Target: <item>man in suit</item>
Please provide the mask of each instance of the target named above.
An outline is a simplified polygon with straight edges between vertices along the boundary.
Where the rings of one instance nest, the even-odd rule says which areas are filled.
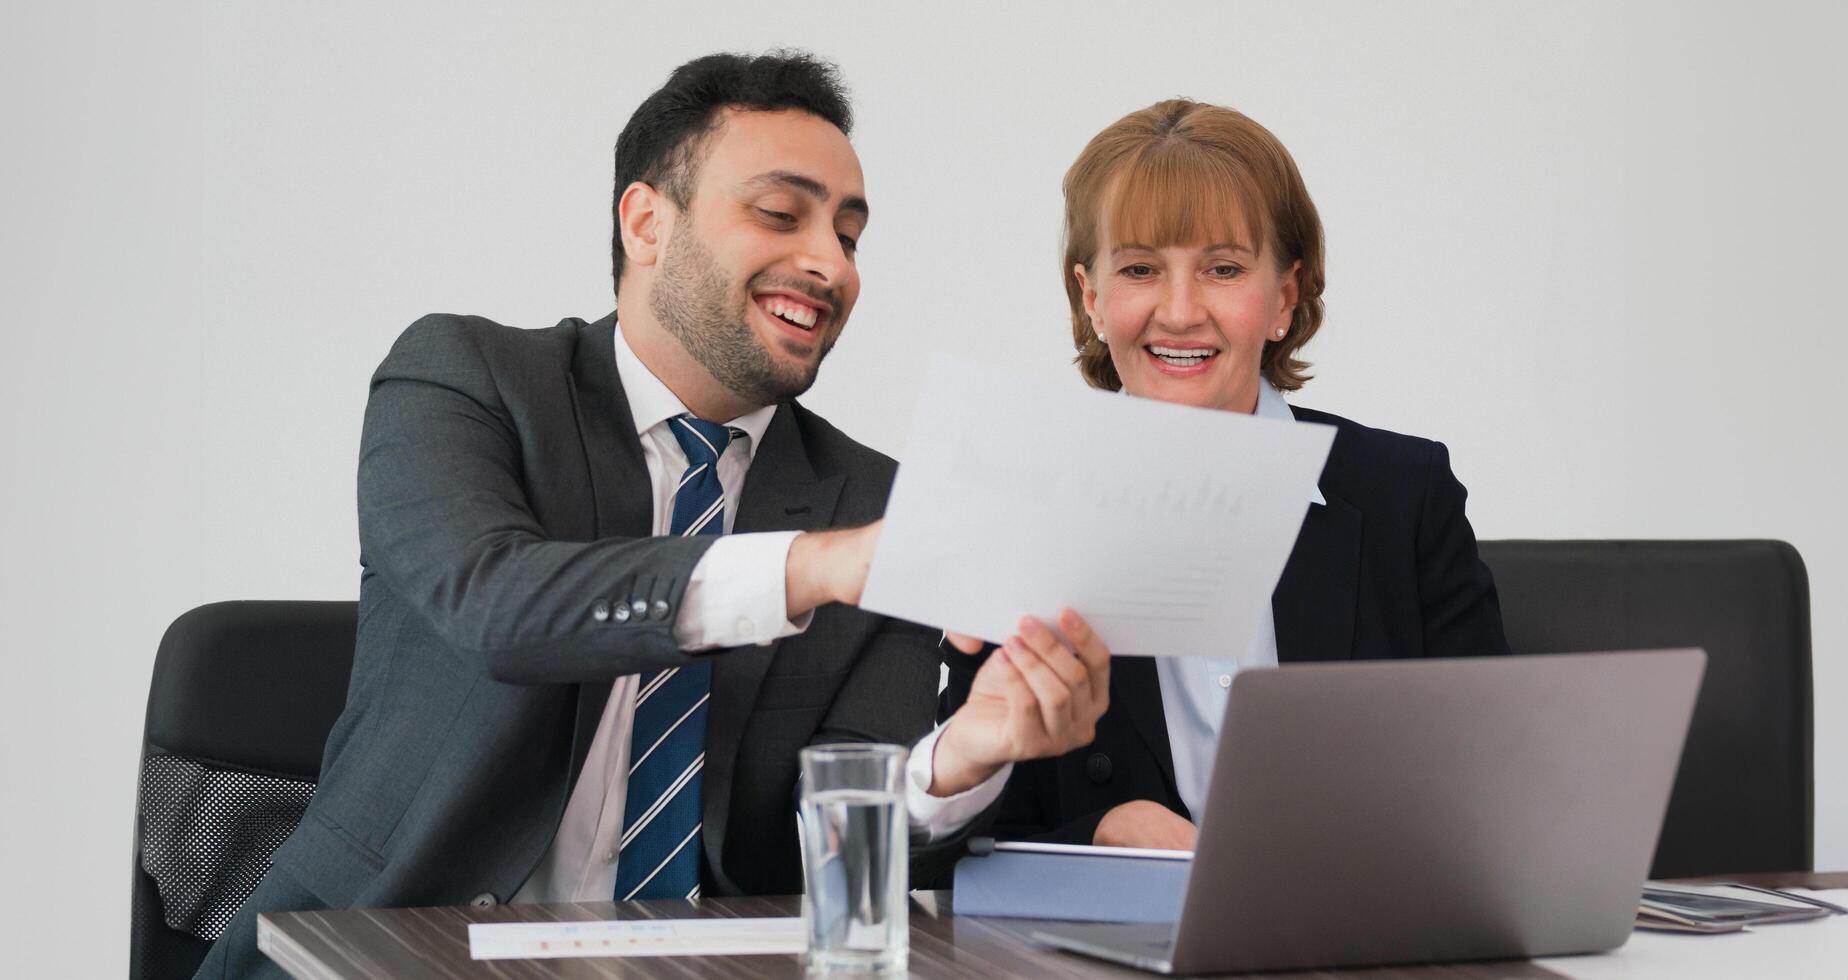
[[[271,871],[207,959],[200,977],[281,975],[254,950],[254,915],[270,910],[796,893],[803,888],[795,832],[797,750],[834,741],[917,742],[908,776],[914,881],[932,880],[952,861],[968,824],[996,798],[1010,761],[1060,753],[1088,740],[1108,687],[1108,656],[1085,629],[1027,628],[1028,655],[990,660],[959,723],[932,733],[937,632],[856,609],[895,465],[798,405],[859,294],[853,254],[870,214],[844,99],[830,67],[801,55],[754,57],[717,55],[687,63],[637,110],[616,144],[613,260],[619,315],[526,332],[472,317],[426,316],[403,334],[372,379],[358,472],[362,576],[356,656],[347,707],[328,739],[318,791],[299,827],[274,855]]]

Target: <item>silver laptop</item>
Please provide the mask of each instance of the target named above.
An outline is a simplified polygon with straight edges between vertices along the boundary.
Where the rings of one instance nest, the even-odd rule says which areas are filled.
[[[1182,974],[1526,957],[1607,950],[1626,942],[1649,868],[1706,660],[1700,649],[1641,652],[1293,665],[1241,672],[1234,679],[1179,922],[1158,925],[1074,924],[1035,928],[1034,938],[1051,946],[1163,973]]]

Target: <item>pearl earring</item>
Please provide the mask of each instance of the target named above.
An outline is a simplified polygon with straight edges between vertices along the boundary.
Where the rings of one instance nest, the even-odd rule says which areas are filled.
[[[1281,340],[1285,335],[1287,331],[1287,328],[1279,328],[1276,332],[1276,337]]]

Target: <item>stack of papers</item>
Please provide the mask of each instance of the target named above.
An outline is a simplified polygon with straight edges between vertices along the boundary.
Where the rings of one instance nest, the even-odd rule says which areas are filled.
[[[1646,885],[1639,906],[1636,928],[1650,930],[1707,933],[1737,932],[1748,926],[1820,918],[1835,914],[1848,914],[1847,910],[1828,902],[1796,894],[1730,883],[1702,884],[1664,884],[1651,882]]]

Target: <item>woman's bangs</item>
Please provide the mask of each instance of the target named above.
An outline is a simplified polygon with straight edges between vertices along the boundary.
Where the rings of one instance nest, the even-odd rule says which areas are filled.
[[[1106,196],[1104,237],[1111,246],[1132,243],[1157,248],[1217,244],[1239,244],[1261,253],[1260,216],[1264,213],[1252,190],[1250,176],[1219,157],[1202,152],[1199,146],[1178,142],[1154,145],[1126,162]]]

